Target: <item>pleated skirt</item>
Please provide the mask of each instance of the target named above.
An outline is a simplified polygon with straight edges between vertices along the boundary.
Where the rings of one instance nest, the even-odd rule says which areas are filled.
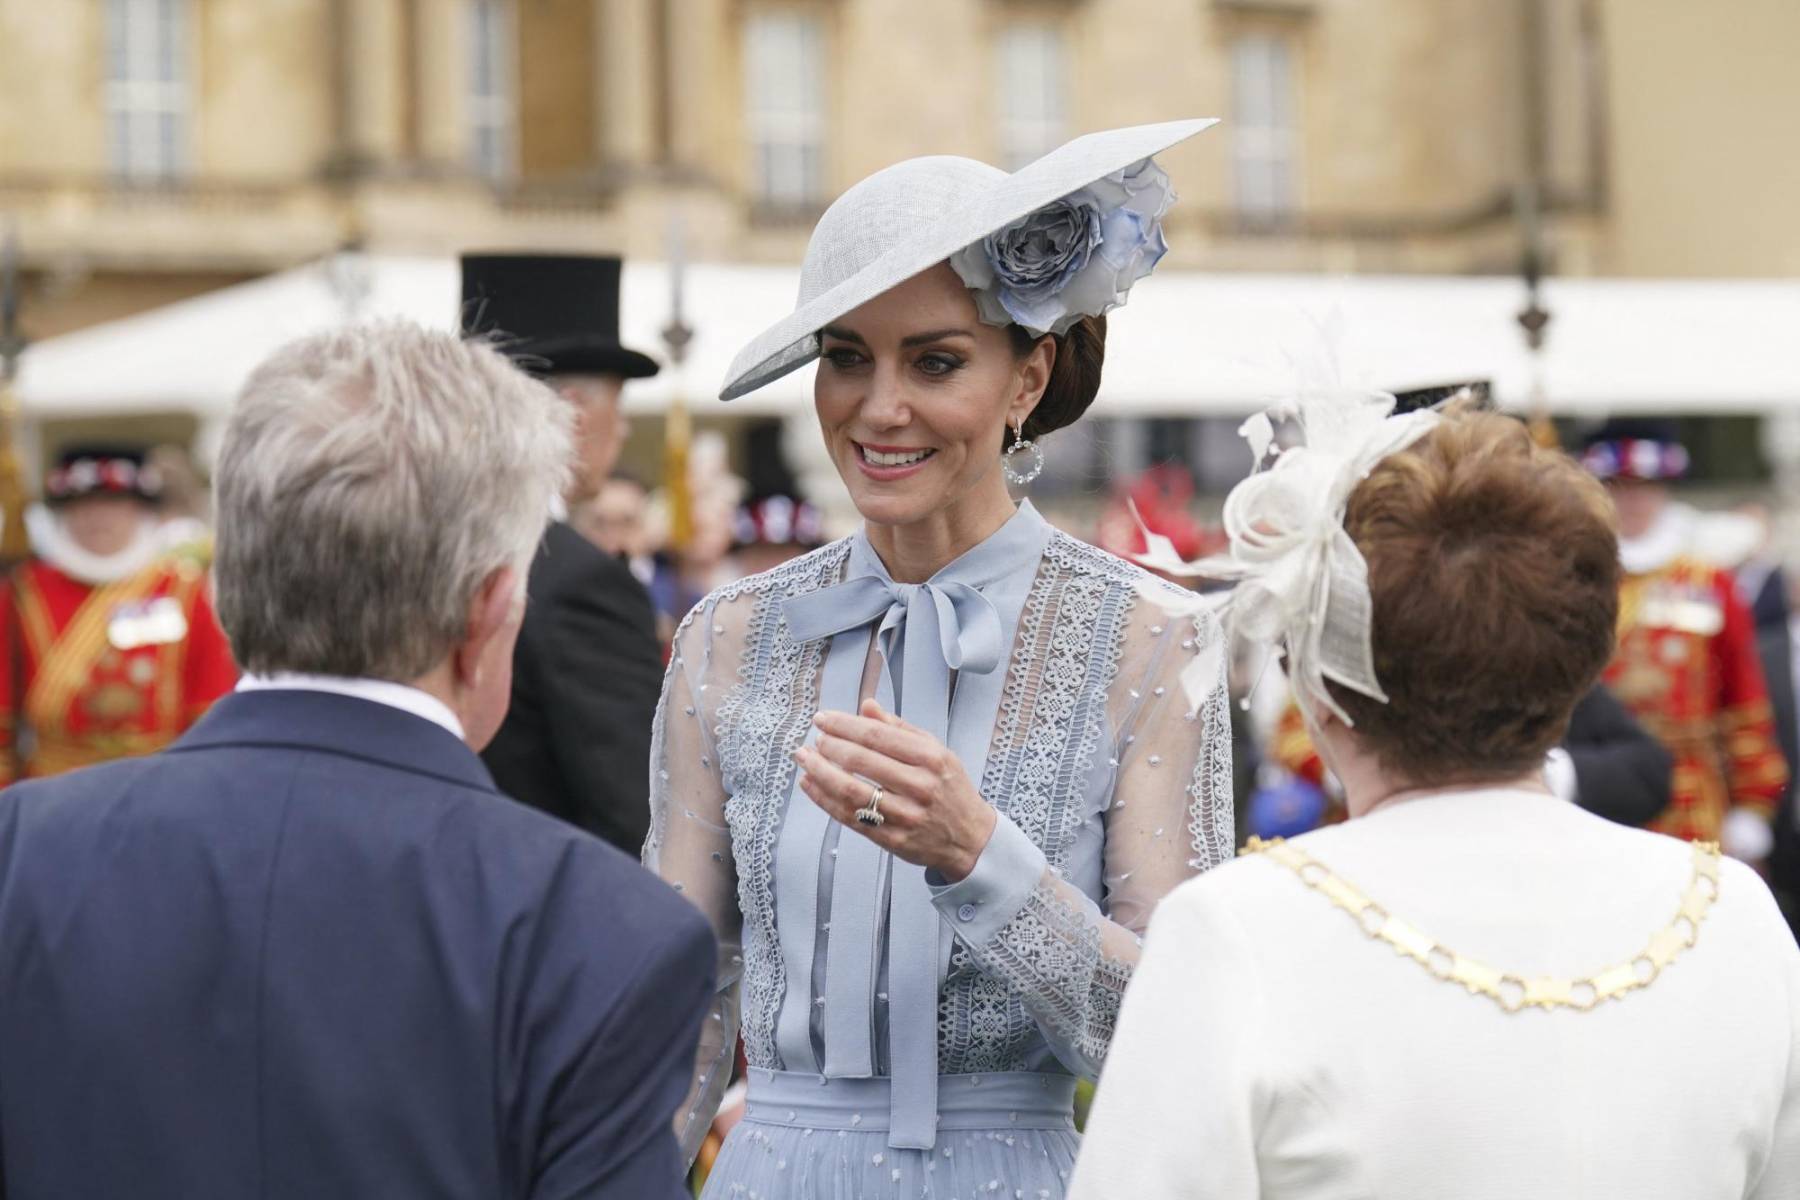
[[[746,1115],[727,1138],[708,1179],[702,1200],[1063,1200],[1079,1144],[1072,1117],[1074,1080],[1066,1076],[1030,1073],[942,1076],[939,1081],[939,1123],[936,1144],[929,1150],[888,1146],[888,1079],[828,1079],[814,1074],[751,1070]]]

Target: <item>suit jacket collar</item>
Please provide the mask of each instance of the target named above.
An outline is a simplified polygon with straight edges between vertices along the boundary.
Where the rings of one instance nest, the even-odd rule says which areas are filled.
[[[323,692],[282,689],[233,693],[222,698],[168,752],[175,753],[227,747],[277,747],[319,751],[396,767],[421,775],[487,791],[497,791],[490,773],[473,750],[446,730],[425,719],[393,707],[356,697]]]

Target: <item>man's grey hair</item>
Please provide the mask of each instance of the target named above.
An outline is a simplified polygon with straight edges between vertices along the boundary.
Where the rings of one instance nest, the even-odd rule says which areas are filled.
[[[523,581],[548,521],[550,500],[565,486],[571,453],[569,406],[489,346],[401,321],[347,327],[296,341],[275,352],[245,383],[226,429],[215,479],[218,519],[215,573],[219,616],[241,666],[250,673],[298,672],[410,682],[435,668],[466,635],[471,603],[484,580],[498,568],[514,567]]]

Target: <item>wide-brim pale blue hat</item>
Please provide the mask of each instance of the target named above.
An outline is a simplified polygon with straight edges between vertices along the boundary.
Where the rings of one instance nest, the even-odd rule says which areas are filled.
[[[841,195],[822,216],[811,237],[802,266],[797,308],[746,345],[734,359],[719,397],[727,401],[753,391],[813,361],[820,354],[819,330],[879,295],[1053,203],[1129,169],[1216,124],[1216,119],[1189,119],[1092,133],[1075,139],[1011,174],[976,160],[949,155],[909,159],[866,178]]]

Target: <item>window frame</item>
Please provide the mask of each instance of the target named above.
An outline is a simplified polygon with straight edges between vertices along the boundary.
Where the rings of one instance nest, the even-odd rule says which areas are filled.
[[[830,120],[830,30],[824,13],[801,6],[758,9],[744,15],[739,35],[742,60],[742,108],[746,157],[746,191],[754,209],[769,215],[807,215],[822,207],[827,199]],[[787,61],[765,66],[766,49],[759,52],[759,36],[772,39],[783,28],[800,33],[785,50]],[[797,80],[798,104],[771,103],[770,93],[782,87],[764,88],[766,80]]]
[[[106,0],[102,18],[104,138],[108,170],[115,179],[134,184],[167,184],[189,176],[193,168],[193,98],[197,56],[192,45],[194,6],[190,0]]]
[[[1292,222],[1300,207],[1299,153],[1300,149],[1298,50],[1291,35],[1267,29],[1247,29],[1232,36],[1227,53],[1230,62],[1232,198],[1239,219],[1252,225],[1279,226]],[[1253,63],[1262,77],[1246,80],[1247,68]],[[1260,62],[1250,56],[1251,50],[1260,53]]]
[[[1068,140],[1072,60],[1066,23],[1052,16],[1008,18],[999,28],[994,39],[998,165],[1009,171],[1017,170]],[[1038,50],[1052,48],[1037,60],[1042,110],[1025,114],[1012,107],[1023,81],[1010,76],[1018,61],[1009,57],[1009,47],[1016,44],[1021,51],[1027,49],[1023,35],[1036,37]]]
[[[516,4],[511,0],[466,0],[465,14],[467,38],[464,81],[466,160],[471,173],[493,184],[510,183],[519,175],[519,35]],[[484,73],[490,84],[484,92],[480,86]]]

